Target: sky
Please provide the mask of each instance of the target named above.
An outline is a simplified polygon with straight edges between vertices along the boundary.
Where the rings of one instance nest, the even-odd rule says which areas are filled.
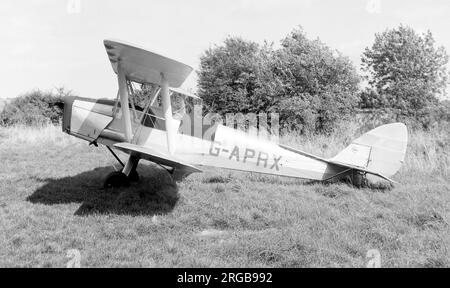
[[[228,36],[238,36],[261,43],[266,40],[279,46],[280,40],[301,24],[309,38],[316,38],[347,55],[359,69],[361,52],[373,43],[375,34],[402,24],[408,25],[420,32],[431,30],[438,46],[444,46],[450,54],[450,1],[446,0],[295,0],[130,0],[1,0],[0,5],[0,34],[1,38],[0,53],[3,57],[0,70],[1,98],[11,98],[34,89],[50,90],[56,87],[63,87],[82,97],[101,98],[114,98],[117,93],[117,79],[109,63],[103,44],[103,39],[119,39],[133,43],[198,68],[200,55],[208,48],[221,43]],[[182,86],[186,89],[195,89],[196,75],[194,71]]]

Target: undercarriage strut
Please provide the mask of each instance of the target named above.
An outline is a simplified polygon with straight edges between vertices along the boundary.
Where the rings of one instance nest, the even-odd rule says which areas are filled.
[[[106,146],[107,148],[112,154],[115,158],[122,166],[123,167],[125,167],[125,165],[120,159],[114,151],[108,146]]]

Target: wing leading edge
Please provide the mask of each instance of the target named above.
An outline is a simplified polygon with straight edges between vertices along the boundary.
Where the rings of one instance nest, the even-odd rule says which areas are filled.
[[[164,56],[155,53],[139,47],[136,45],[117,40],[104,40],[104,45],[113,69],[116,74],[118,73],[118,64],[120,63],[128,79],[140,83],[151,83],[161,85],[161,73],[163,73],[170,87],[179,88],[190,74],[192,72],[193,68],[188,65]]]
[[[174,157],[160,151],[157,151],[148,147],[144,147],[124,142],[120,143],[114,144],[114,147],[128,154],[159,164],[175,168],[183,171],[188,173],[203,172],[201,170]]]

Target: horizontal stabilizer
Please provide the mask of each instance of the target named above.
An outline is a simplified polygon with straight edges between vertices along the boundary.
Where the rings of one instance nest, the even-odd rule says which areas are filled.
[[[335,172],[330,177],[322,180],[333,179],[353,170],[359,171],[379,177],[393,183],[396,182],[389,178],[394,175],[400,168],[403,162],[405,157],[408,139],[407,128],[403,123],[396,123],[381,126],[370,131],[357,139],[336,156],[330,159],[319,157],[306,152],[282,145],[278,145],[284,149],[306,157],[330,164],[328,168]]]
[[[344,164],[336,162],[331,161],[327,161],[328,163],[343,167],[359,171],[376,176],[395,184],[396,183],[398,183],[387,176],[377,172],[368,170],[360,167],[347,164]],[[335,175],[331,177],[329,179],[337,177]]]
[[[400,168],[404,160],[406,152],[408,139],[407,127],[402,123],[394,123],[375,128],[354,141],[345,149],[333,158],[328,160],[330,163],[360,170],[386,179],[392,181],[388,178],[394,175]]]

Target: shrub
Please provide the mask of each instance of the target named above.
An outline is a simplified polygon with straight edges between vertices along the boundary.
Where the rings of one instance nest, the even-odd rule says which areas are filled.
[[[290,130],[294,129],[299,130],[303,133],[313,132],[330,133],[336,128],[336,124],[347,117],[356,107],[358,103],[357,93],[360,79],[354,66],[348,58],[327,46],[318,39],[312,40],[308,39],[302,28],[293,30],[281,43],[283,47],[276,51],[277,64],[274,68],[276,76],[283,85],[279,109],[281,126]],[[290,123],[295,123],[295,127]]]
[[[238,38],[227,38],[223,45],[208,49],[201,58],[198,84],[199,88],[199,95],[204,101],[209,111],[222,114],[231,113],[247,113],[274,112],[280,114],[280,127],[286,131],[299,130],[303,133],[320,132],[332,132],[336,121],[346,117],[358,104],[357,92],[360,79],[351,61],[318,40],[309,40],[301,28],[295,30],[281,41],[282,47],[276,50],[269,44],[260,45],[256,43]]]
[[[395,109],[398,114],[412,122],[420,124],[426,129],[435,119],[435,113],[439,114],[440,104],[436,95],[445,95],[448,75],[447,68],[449,57],[444,47],[437,47],[430,31],[419,35],[411,27],[401,25],[397,28],[386,30],[385,32],[375,35],[375,42],[371,48],[366,48],[362,56],[363,69],[369,74],[368,78],[370,87],[361,94],[361,106],[367,108],[384,108]]]
[[[2,126],[9,126],[18,124],[32,126],[41,126],[50,123],[55,124],[59,124],[62,118],[63,112],[62,101],[64,96],[68,96],[72,93],[63,88],[59,88],[54,92],[46,92],[39,90],[35,90],[24,94],[16,98],[5,106],[2,112],[0,112],[0,122]]]

